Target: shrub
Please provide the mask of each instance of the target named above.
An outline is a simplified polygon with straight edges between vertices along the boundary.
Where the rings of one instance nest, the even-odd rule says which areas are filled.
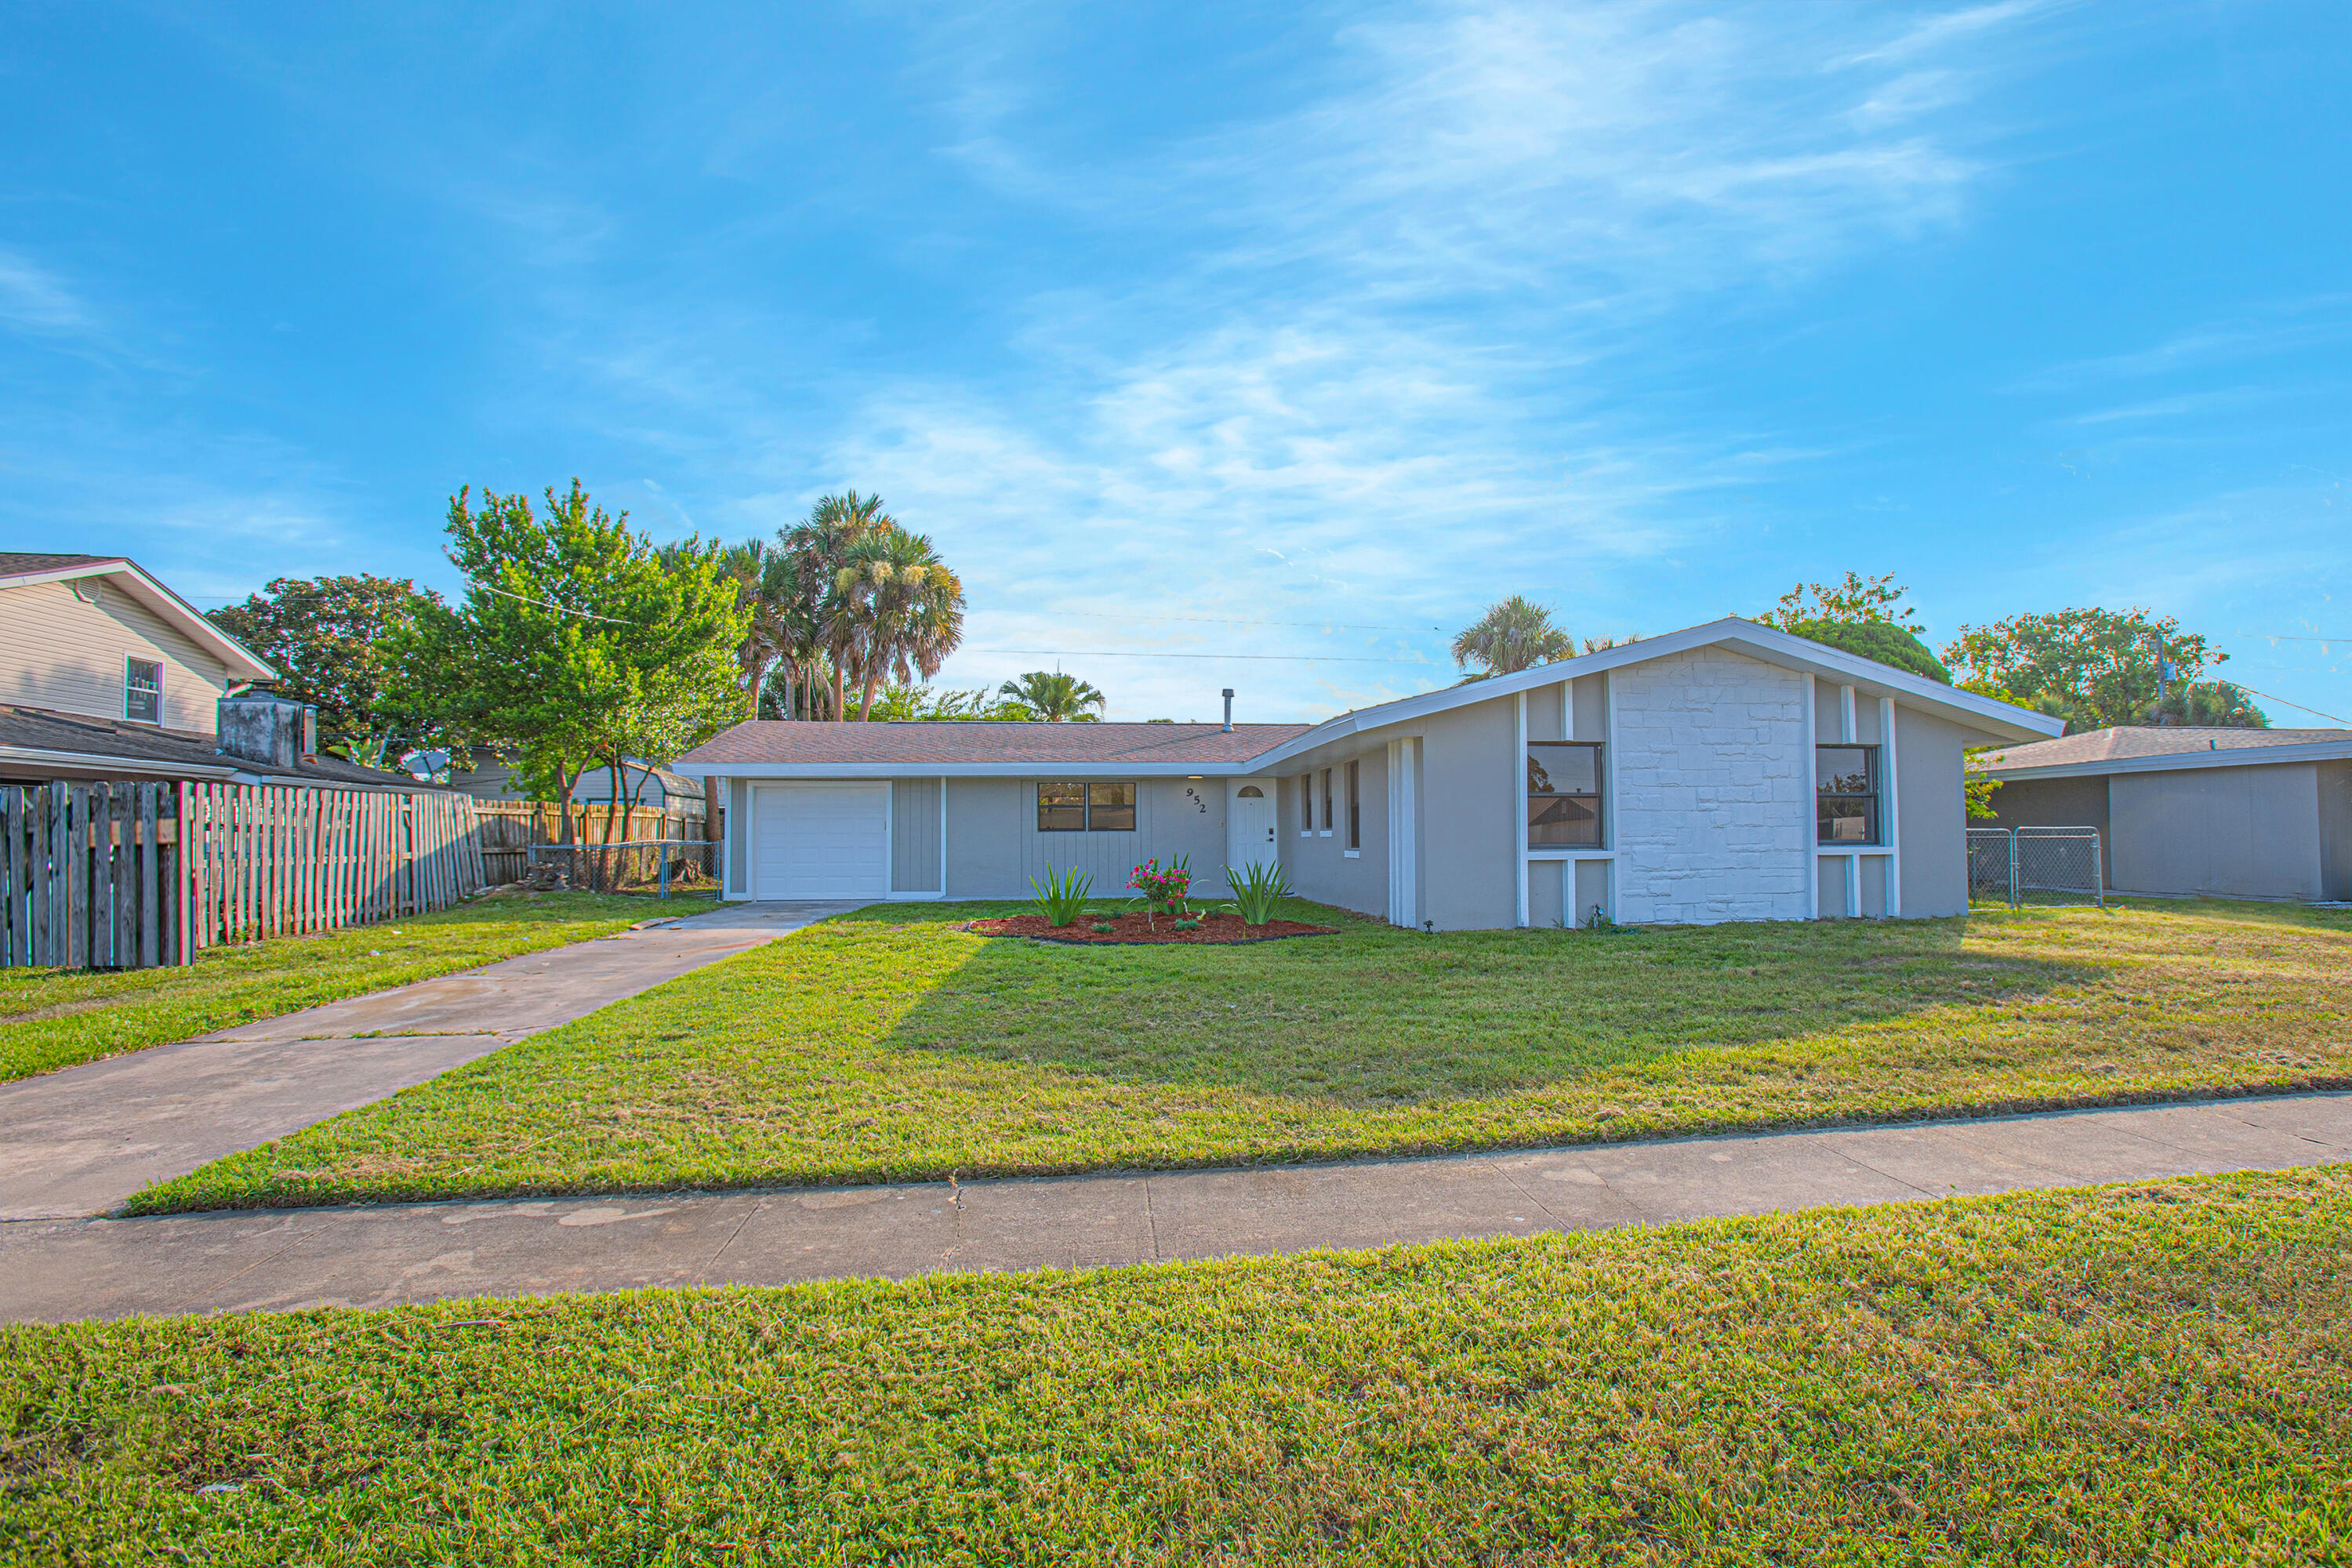
[[[1045,877],[1043,885],[1034,877],[1030,881],[1037,908],[1053,927],[1061,928],[1072,925],[1079,917],[1091,886],[1091,874],[1074,868],[1057,874],[1049,862],[1045,868]]]
[[[1185,857],[1180,856],[1165,869],[1160,868],[1156,857],[1135,868],[1129,886],[1141,891],[1145,898],[1149,924],[1154,912],[1167,912],[1180,916],[1185,915],[1191,872]]]
[[[1230,885],[1234,889],[1236,907],[1247,925],[1263,926],[1271,920],[1276,900],[1292,894],[1284,867],[1278,861],[1271,866],[1255,862],[1240,872],[1229,866],[1224,868]]]

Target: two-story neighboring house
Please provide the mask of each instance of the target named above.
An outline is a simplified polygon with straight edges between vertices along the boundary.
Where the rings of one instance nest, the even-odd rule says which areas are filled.
[[[312,716],[301,705],[251,687],[276,679],[276,670],[127,558],[70,553],[0,552],[0,782],[159,778],[415,789],[415,781],[318,754]]]

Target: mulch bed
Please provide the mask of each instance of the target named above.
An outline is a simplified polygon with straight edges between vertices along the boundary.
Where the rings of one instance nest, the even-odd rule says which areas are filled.
[[[1160,944],[1231,944],[1335,933],[1336,928],[1278,919],[1261,926],[1250,926],[1235,912],[1216,912],[1201,915],[1199,928],[1189,931],[1175,931],[1173,918],[1163,914],[1150,922],[1142,912],[1101,916],[1089,914],[1069,927],[1053,927],[1043,915],[1031,914],[971,921],[961,929],[983,936],[1018,937],[1083,945]],[[1099,933],[1091,928],[1097,923],[1108,923],[1112,930]]]

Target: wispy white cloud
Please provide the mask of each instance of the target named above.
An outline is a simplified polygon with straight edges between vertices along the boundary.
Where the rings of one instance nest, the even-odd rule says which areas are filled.
[[[85,332],[94,325],[87,308],[62,279],[17,251],[0,247],[0,321],[21,331],[45,335]]]
[[[2065,392],[2198,370],[2340,342],[2352,336],[2352,295],[2333,293],[2270,303],[2179,331],[2144,348],[2056,364],[2018,381],[2008,390],[2022,393]]]

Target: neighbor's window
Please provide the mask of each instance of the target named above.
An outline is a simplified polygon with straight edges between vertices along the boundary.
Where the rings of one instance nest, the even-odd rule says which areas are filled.
[[[1874,845],[1880,842],[1876,746],[1825,745],[1817,747],[1817,841],[1826,845]]]
[[[1087,826],[1089,831],[1133,831],[1136,825],[1136,785],[1131,783],[1097,784],[1087,785]]]
[[[1531,847],[1600,847],[1601,844],[1601,748],[1599,742],[1530,742],[1527,752],[1528,842]]]
[[[1351,760],[1346,765],[1347,796],[1349,817],[1347,846],[1349,849],[1361,849],[1361,818],[1359,761]]]
[[[1037,828],[1039,832],[1083,832],[1086,825],[1086,785],[1067,783],[1040,783],[1037,786]]]
[[[161,688],[163,666],[158,662],[128,658],[126,661],[124,710],[125,720],[152,723],[161,723]]]
[[[1299,795],[1302,810],[1300,831],[1302,836],[1311,835],[1314,828],[1313,784],[1313,773],[1299,776]]]
[[[1333,770],[1327,768],[1320,773],[1320,788],[1322,805],[1322,834],[1327,837],[1332,832],[1334,825],[1333,793]]]

